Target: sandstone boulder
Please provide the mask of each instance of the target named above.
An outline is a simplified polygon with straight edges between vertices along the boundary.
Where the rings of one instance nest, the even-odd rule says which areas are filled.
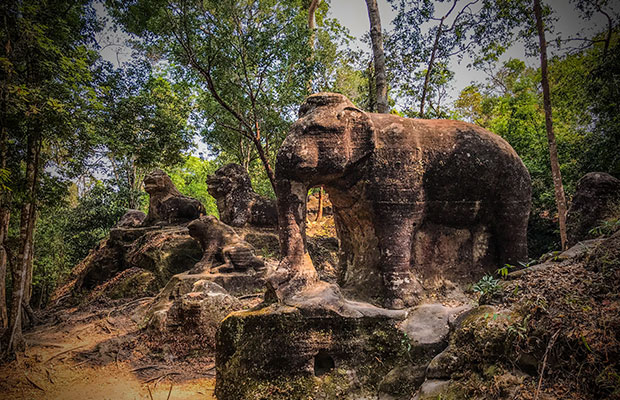
[[[124,214],[115,226],[117,228],[122,228],[137,227],[141,225],[146,218],[146,214],[139,210],[130,209]]]

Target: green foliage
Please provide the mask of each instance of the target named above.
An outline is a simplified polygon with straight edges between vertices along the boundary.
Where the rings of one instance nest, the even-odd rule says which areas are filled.
[[[485,296],[490,296],[497,292],[501,289],[501,285],[499,280],[495,278],[491,275],[487,274],[482,277],[479,281],[472,286],[473,291]]]
[[[309,45],[310,33],[307,26],[307,13],[302,0],[290,0],[278,2],[271,0],[237,0],[162,2],[158,0],[135,0],[131,1],[108,1],[111,12],[127,31],[142,37],[144,46],[152,53],[164,55],[174,67],[175,74],[194,85],[199,95],[198,104],[205,122],[202,134],[215,153],[225,152],[236,157],[237,162],[247,167],[257,156],[257,151],[263,151],[267,160],[273,161],[278,148],[295,116],[295,110],[307,94],[307,86],[317,67]]]
[[[11,175],[9,170],[4,168],[0,168],[0,192],[9,191],[10,191],[10,188],[6,185],[10,183],[10,175]]]
[[[528,231],[528,245],[531,256],[536,257],[558,247],[558,234],[555,221],[555,200],[545,130],[544,114],[539,86],[540,75],[538,70],[528,68],[522,60],[512,59],[503,64],[485,84],[475,84],[464,89],[455,103],[455,110],[460,117],[482,126],[501,136],[509,142],[523,160],[532,178],[532,209]],[[560,159],[560,167],[566,192],[569,196],[574,192],[576,183],[580,177],[594,169],[593,160],[602,160],[594,152],[599,150],[604,160],[607,154],[611,155],[607,148],[614,139],[605,137],[608,146],[592,147],[602,135],[591,129],[598,117],[592,112],[594,100],[587,95],[588,75],[592,70],[592,65],[601,62],[594,51],[585,51],[579,54],[553,60],[550,68],[554,106],[554,124]],[[596,168],[603,171],[611,171],[615,168],[613,156],[604,165],[600,163]]]
[[[97,141],[101,144],[99,153],[110,162],[108,171],[121,191],[127,195],[130,208],[138,208],[140,203],[140,189],[144,175],[156,168],[162,168],[179,164],[183,161],[183,152],[191,148],[194,131],[188,121],[193,104],[189,89],[186,85],[172,83],[161,73],[154,72],[148,64],[143,62],[117,70],[111,70],[109,64],[103,67],[103,81],[101,87],[102,107],[98,114],[97,127]]]
[[[447,92],[455,73],[447,67],[453,59],[461,60],[465,54],[469,55],[475,64],[494,61],[506,50],[513,38],[512,30],[524,19],[520,8],[509,2],[499,2],[488,0],[472,2],[417,0],[389,0],[398,11],[394,24],[395,29],[386,42],[386,50],[393,89],[398,95],[399,101],[404,107],[405,114],[410,117],[447,118],[452,116],[446,106]],[[423,101],[425,105],[424,115],[420,116],[420,106]]]
[[[188,156],[183,164],[169,168],[166,171],[170,176],[173,182],[182,194],[198,199],[205,207],[208,215],[212,215],[219,216],[215,199],[208,194],[206,180],[208,175],[214,173],[219,166],[218,162],[211,160],[202,160],[196,157]]]
[[[512,324],[507,327],[507,333],[509,337],[515,337],[521,340],[526,340],[528,332],[529,326],[529,320],[531,317],[531,315],[528,315],[520,321],[516,321]]]
[[[612,234],[620,229],[620,217],[614,217],[616,218],[611,218],[604,221],[599,225],[590,230],[588,234],[595,236],[606,236]]]
[[[33,299],[40,305],[45,303],[59,281],[93,249],[108,233],[111,228],[127,210],[126,198],[119,192],[100,182],[95,182],[74,204],[70,204],[71,194],[65,190],[52,196],[56,199],[64,199],[41,209],[40,217],[35,234],[35,250],[33,280]],[[72,190],[78,189],[73,185]]]

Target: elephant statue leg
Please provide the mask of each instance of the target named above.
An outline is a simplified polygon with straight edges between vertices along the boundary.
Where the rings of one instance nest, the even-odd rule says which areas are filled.
[[[415,230],[420,226],[423,215],[423,210],[412,210],[412,206],[392,203],[384,203],[375,208],[375,217],[377,222],[376,231],[380,253],[380,266],[385,289],[385,307],[392,309],[401,309],[416,302],[417,297],[421,292],[422,287],[411,273],[411,244]]]

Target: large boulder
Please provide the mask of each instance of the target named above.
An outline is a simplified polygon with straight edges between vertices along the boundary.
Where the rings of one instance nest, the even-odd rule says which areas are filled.
[[[144,294],[152,292],[164,286],[173,275],[191,269],[202,256],[202,251],[199,245],[189,234],[187,227],[180,225],[179,226],[129,227],[116,227],[111,230],[109,236],[101,241],[71,272],[65,282],[51,295],[51,302],[56,303],[66,300],[72,301],[77,299],[110,280],[127,270],[144,271],[144,274],[122,276],[121,282],[133,277],[127,284],[140,277],[142,283],[149,281]],[[128,297],[132,294],[139,295],[141,290],[124,290],[111,292],[112,288],[99,288],[98,293],[110,294],[114,297]],[[118,281],[115,285],[127,286]]]
[[[275,201],[258,195],[252,188],[250,178],[246,170],[240,165],[231,163],[220,168],[207,178],[208,192],[216,199],[219,214],[222,222],[234,227],[240,227],[246,225],[265,227],[274,227],[278,226],[278,220]]]
[[[149,195],[149,210],[146,218],[143,222],[143,225],[148,226],[158,224],[177,224],[191,221],[207,213],[204,207],[198,200],[182,195],[178,190],[168,175],[162,170],[156,169],[147,175],[144,180],[144,189]]]
[[[202,252],[198,244],[189,234],[188,228],[184,226],[168,226],[160,229],[148,231],[132,242],[124,256],[125,266],[135,266],[153,272],[157,277],[161,287],[174,275],[191,269],[202,256]]]
[[[148,332],[157,340],[163,342],[173,342],[179,348],[175,349],[185,352],[190,349],[195,351],[212,352],[215,348],[215,335],[221,321],[231,312],[243,308],[243,302],[231,295],[221,286],[213,282],[200,279],[196,280],[182,279],[172,279],[153,301],[147,310],[144,324]]]
[[[125,213],[117,223],[114,227],[120,228],[124,228],[137,227],[141,225],[146,218],[146,214],[140,210],[130,209]]]
[[[620,180],[606,173],[600,172],[593,172],[585,175],[578,181],[576,191],[567,214],[567,233],[568,245],[571,246],[582,240],[589,239],[596,235],[589,234],[591,230],[601,224],[605,218],[610,217],[612,213],[620,213]]]

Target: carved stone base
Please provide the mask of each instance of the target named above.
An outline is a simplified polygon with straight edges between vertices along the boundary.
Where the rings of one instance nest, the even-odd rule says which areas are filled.
[[[409,399],[424,379],[424,371],[432,355],[414,353],[411,342],[405,332],[397,328],[399,320],[375,313],[356,314],[351,312],[340,313],[331,308],[304,303],[294,307],[281,304],[273,304],[256,310],[233,312],[223,322],[218,332],[216,346],[216,397],[222,399],[268,398],[273,399],[346,399],[375,398],[380,392],[396,398]]]

